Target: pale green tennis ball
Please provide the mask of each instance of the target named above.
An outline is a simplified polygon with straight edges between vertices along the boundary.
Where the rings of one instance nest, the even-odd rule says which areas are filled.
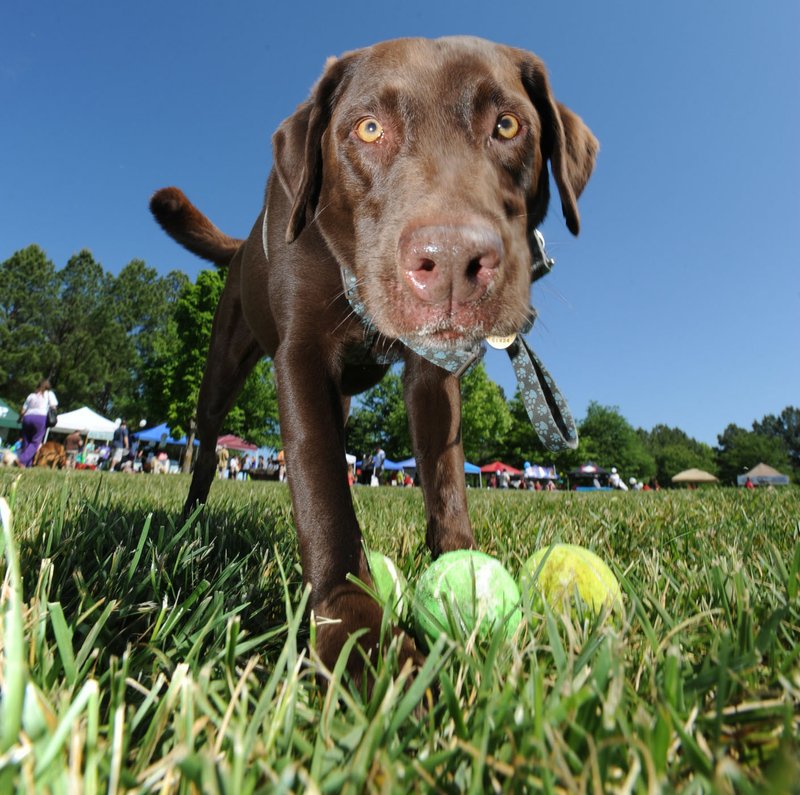
[[[374,588],[382,603],[389,604],[397,616],[402,615],[404,608],[404,596],[407,590],[407,581],[403,574],[389,557],[375,550],[369,550],[366,554],[371,576],[373,581]]]
[[[601,558],[586,548],[576,545],[558,543],[535,552],[522,567],[520,580],[523,593],[540,593],[552,610],[561,610],[565,600],[571,601],[577,592],[583,602],[594,612],[598,612],[605,606],[615,608],[621,605],[621,595],[619,583],[611,570]],[[537,576],[537,571],[549,549],[549,553]]]
[[[479,634],[485,636],[500,630],[509,638],[521,622],[520,593],[515,581],[500,561],[486,554],[471,550],[461,550],[443,554],[428,567],[417,582],[413,602],[413,612],[419,633],[434,640],[443,632],[450,633],[450,615],[467,635],[479,626]]]

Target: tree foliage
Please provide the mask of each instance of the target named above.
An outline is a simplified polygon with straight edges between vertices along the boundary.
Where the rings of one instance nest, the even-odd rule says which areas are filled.
[[[411,455],[412,449],[407,414],[403,398],[402,378],[392,369],[379,384],[359,396],[347,424],[346,433],[348,450],[359,455],[370,452],[379,444],[394,458],[401,459]],[[509,409],[501,389],[487,377],[484,365],[480,363],[463,377],[461,385],[462,399],[462,437],[467,460],[481,460],[496,455],[511,424]]]
[[[0,386],[1,393],[6,400],[20,403],[42,377],[51,375],[53,363],[58,358],[58,348],[53,336],[53,320],[57,307],[58,281],[54,265],[37,245],[32,245],[14,254],[0,265]]]
[[[578,454],[583,461],[592,461],[605,468],[616,467],[625,478],[632,477],[645,481],[651,480],[656,475],[656,463],[654,457],[647,449],[642,439],[620,413],[617,407],[604,406],[592,401],[587,410],[587,415],[579,425],[579,445]]]
[[[278,419],[278,411],[277,394],[272,362],[264,357],[256,366],[246,380],[239,398],[229,413],[225,423],[225,431],[238,435],[257,445],[278,449],[280,445],[280,427]]]
[[[753,423],[753,431],[765,436],[782,440],[795,475],[795,480],[800,481],[800,408],[788,406],[778,415],[767,415],[760,421]]]
[[[749,431],[734,424],[729,424],[723,433],[718,436],[719,447],[717,455],[718,473],[722,482],[735,485],[737,477],[760,463],[764,463],[784,473],[789,470],[789,457],[784,440],[780,436],[763,434],[755,430]]]
[[[655,479],[662,485],[669,484],[673,476],[686,469],[697,468],[715,475],[717,470],[715,451],[708,445],[694,440],[682,430],[659,424],[650,431],[639,430],[639,434],[645,446],[655,460],[656,470]]]
[[[195,283],[186,283],[180,291],[173,310],[170,336],[161,340],[153,355],[150,382],[156,396],[154,400],[174,435],[188,434],[192,439],[195,430],[197,400],[206,362],[216,308],[224,286],[224,273],[214,270],[204,270],[199,273]],[[248,377],[237,400],[225,421],[224,430],[241,436],[258,445],[278,446],[279,432],[276,391],[271,361],[262,360]]]
[[[411,443],[403,395],[402,379],[396,369],[391,369],[380,383],[366,391],[357,398],[346,426],[346,443],[348,451],[360,457],[371,452],[379,445],[393,457],[400,460],[411,455]]]
[[[105,271],[87,249],[71,257],[63,270],[57,271],[39,247],[34,245],[18,252],[0,265],[0,339],[4,355],[0,373],[0,389],[6,398],[21,401],[43,376],[50,377],[62,406],[73,408],[88,405],[103,414],[147,416],[149,407],[141,375],[147,365],[146,354],[166,327],[178,285],[185,277],[176,273],[163,278],[139,260],[132,261],[115,277]]]
[[[125,265],[116,276],[105,271],[88,250],[79,251],[59,272],[38,245],[19,251],[0,264],[0,393],[8,402],[20,403],[42,377],[50,378],[62,409],[69,410],[86,404],[105,416],[173,422],[172,430],[181,433],[191,426],[215,311],[223,283],[223,275],[215,271],[202,271],[195,285],[182,273],[175,271],[163,277],[138,258]],[[277,406],[271,362],[264,361],[254,370],[230,416],[228,429],[257,443],[276,445],[278,437]]]
[[[503,442],[512,426],[512,417],[502,389],[488,377],[484,364],[480,362],[463,376],[461,382],[462,408],[462,437],[465,456],[468,461],[484,461],[498,456],[503,448]]]

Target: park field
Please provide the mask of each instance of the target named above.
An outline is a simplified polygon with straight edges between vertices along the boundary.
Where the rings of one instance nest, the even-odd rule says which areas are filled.
[[[369,696],[354,690],[336,667],[325,690],[318,685],[287,489],[282,484],[218,481],[202,517],[181,525],[176,518],[189,483],[185,477],[1,470],[0,495],[7,501],[0,544],[3,625],[0,637],[0,793],[247,793],[316,792],[771,793],[800,791],[800,490],[709,490],[595,494],[470,491],[470,510],[480,548],[500,559],[513,574],[534,550],[555,540],[587,545],[612,565],[625,596],[621,612],[593,615],[579,607],[562,615],[523,604],[524,620],[513,638],[441,637],[415,680],[397,670],[394,644],[388,644]],[[354,497],[367,545],[391,555],[412,583],[430,561],[424,545],[424,511],[419,490],[356,488]]]

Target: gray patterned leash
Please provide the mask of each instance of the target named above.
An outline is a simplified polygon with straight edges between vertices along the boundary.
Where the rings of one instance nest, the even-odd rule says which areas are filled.
[[[505,337],[488,336],[486,341],[493,349],[506,349],[514,370],[522,399],[534,429],[544,446],[551,451],[577,448],[578,442],[577,431],[567,403],[551,376],[523,337],[532,329],[536,311],[531,307],[528,321],[519,333]],[[442,351],[400,339],[404,345],[422,357],[460,378],[483,357],[486,347],[481,341],[469,348]],[[354,311],[361,318],[367,332],[376,340],[379,334],[358,294],[356,277],[346,266],[342,266],[341,271],[345,295]],[[555,262],[546,255],[544,238],[539,231],[534,231],[534,254],[531,269],[531,283],[550,272]],[[379,353],[372,356],[380,363],[391,363],[388,359],[382,361]]]

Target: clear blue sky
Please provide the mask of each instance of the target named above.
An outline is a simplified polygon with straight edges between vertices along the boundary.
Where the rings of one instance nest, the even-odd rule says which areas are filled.
[[[617,407],[635,427],[667,423],[711,444],[729,421],[742,425],[800,402],[800,40],[800,3],[793,0],[758,3],[733,0],[670,2],[497,2],[410,0],[401,3],[335,2],[66,2],[5,0],[0,18],[0,261],[33,242],[39,244],[60,269],[74,252],[86,247],[113,273],[136,257],[164,273],[176,267],[194,276],[203,265],[167,238],[149,217],[147,198],[158,187],[176,184],[227,233],[245,237],[258,211],[271,158],[270,134],[307,94],[327,56],[396,36],[469,33],[530,49],[546,60],[557,97],[583,116],[602,143],[597,169],[581,201],[582,234],[572,239],[555,206],[543,228],[557,269],[533,291],[540,318],[530,338],[580,418],[591,400]],[[511,394],[513,376],[504,355],[492,354],[488,372]]]

